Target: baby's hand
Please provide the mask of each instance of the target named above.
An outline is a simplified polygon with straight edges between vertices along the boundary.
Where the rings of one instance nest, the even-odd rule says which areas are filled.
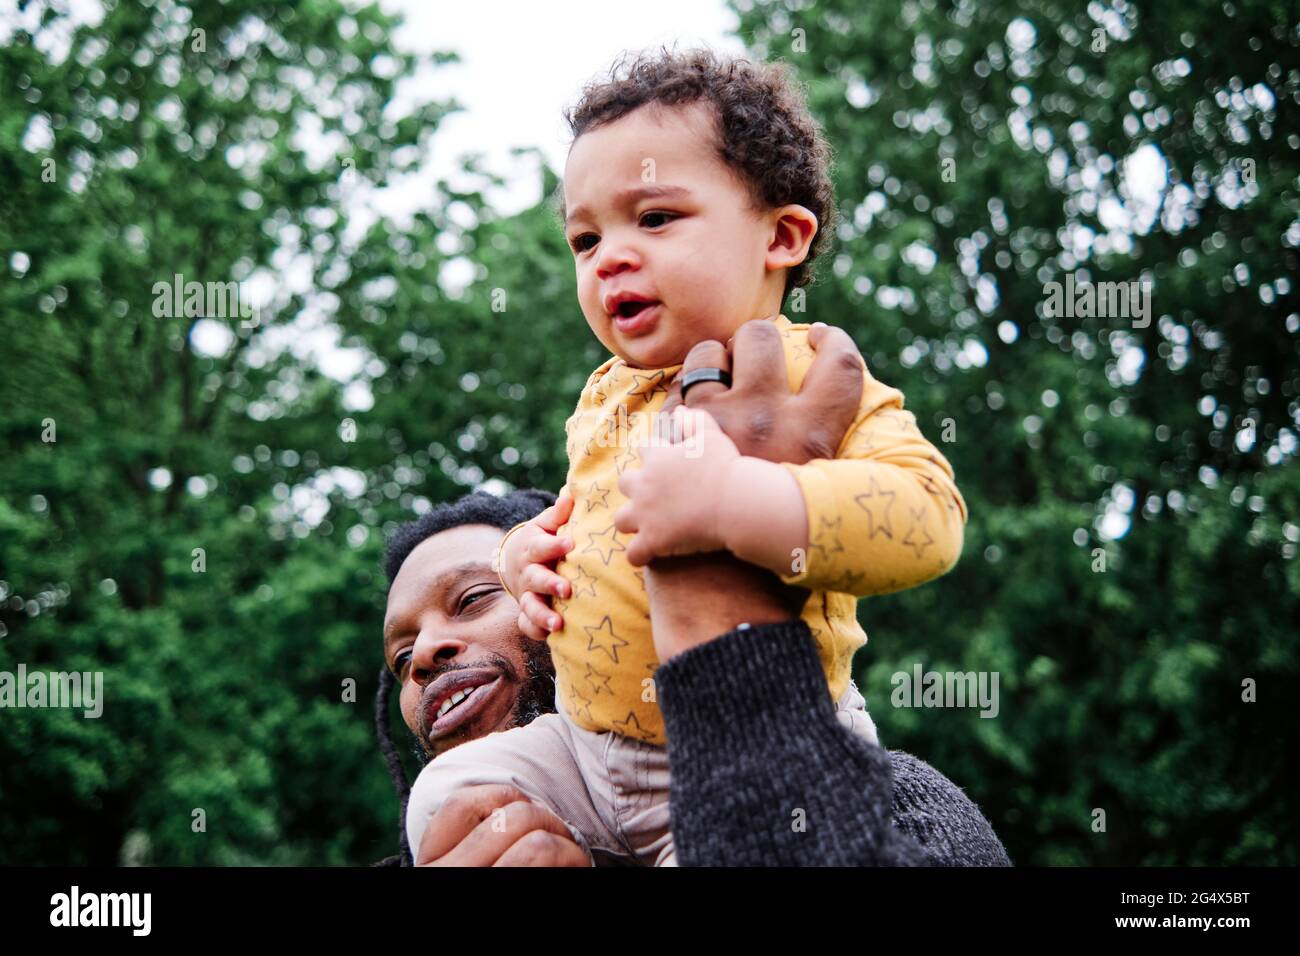
[[[628,562],[639,567],[657,558],[726,550],[726,538],[721,519],[729,485],[730,466],[741,457],[735,443],[723,432],[708,412],[677,406],[672,415],[673,426],[681,429],[679,444],[642,446],[641,450],[642,468],[624,472],[618,485],[629,502],[614,516],[617,531],[636,534],[627,551]]]
[[[549,633],[563,627],[563,619],[550,606],[551,595],[567,599],[571,594],[571,583],[554,571],[555,563],[574,547],[572,539],[558,536],[558,530],[569,520],[574,503],[566,488],[560,493],[555,504],[509,535],[498,555],[498,570],[509,591],[515,595],[520,609],[518,625],[522,633],[533,640],[545,640]]]

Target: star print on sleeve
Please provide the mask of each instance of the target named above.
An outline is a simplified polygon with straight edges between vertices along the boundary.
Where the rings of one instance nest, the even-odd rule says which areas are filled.
[[[591,533],[588,546],[582,550],[584,554],[594,550],[604,565],[608,566],[614,554],[618,552],[626,552],[626,546],[617,540],[616,526],[612,522],[607,528],[599,532]]]
[[[587,651],[601,650],[605,652],[615,665],[619,662],[618,651],[620,647],[627,646],[629,642],[621,637],[614,631],[610,615],[605,615],[598,627],[584,626],[583,630],[587,633],[589,640]],[[605,641],[600,638],[608,638],[608,647]]]
[[[869,453],[875,450],[876,446],[874,442],[875,432],[861,431],[854,435],[845,449],[846,457],[867,457]]]
[[[913,548],[918,559],[922,556],[925,549],[935,542],[925,525],[926,508],[916,509],[908,508],[914,521],[902,543]],[[924,537],[923,542],[917,535],[918,529]]]
[[[860,596],[888,593],[930,582],[953,566],[961,554],[966,510],[950,464],[920,431],[915,414],[903,409],[903,393],[880,382],[864,371],[864,389],[857,418],[833,460],[817,459],[798,465],[785,465],[799,483],[807,513],[808,562],[785,580],[813,590]],[[788,342],[787,358],[792,354],[794,342]]]
[[[844,547],[839,534],[843,524],[843,519],[837,516],[832,522],[824,515],[820,517],[819,526],[811,544],[810,549],[818,553],[819,559],[823,561],[829,560],[832,555],[844,551]]]
[[[873,541],[879,532],[891,540],[893,539],[890,511],[897,493],[893,490],[886,491],[881,489],[876,478],[871,476],[868,485],[869,491],[858,495],[854,499],[857,504],[867,514],[869,531],[868,538]]]

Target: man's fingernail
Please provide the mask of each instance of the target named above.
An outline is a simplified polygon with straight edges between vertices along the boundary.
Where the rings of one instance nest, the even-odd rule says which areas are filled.
[[[549,626],[552,631],[558,630],[561,624],[561,619],[557,616],[552,616],[550,620]]]

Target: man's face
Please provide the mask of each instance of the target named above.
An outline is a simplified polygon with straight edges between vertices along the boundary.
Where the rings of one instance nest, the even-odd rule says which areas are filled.
[[[582,134],[571,147],[565,170],[566,237],[574,255],[580,304],[587,322],[603,345],[635,367],[653,368],[679,364],[694,344],[709,339],[725,341],[745,322],[771,313],[772,288],[780,290],[781,276],[769,278],[765,260],[772,234],[771,222],[751,208],[751,197],[734,173],[718,156],[711,108],[699,102],[680,107],[643,106],[611,123]],[[612,307],[611,299],[626,292],[658,304],[626,317]]]
[[[400,703],[403,719],[431,758],[461,743],[531,721],[535,716],[553,709],[553,674],[547,644],[526,639],[517,629],[518,606],[502,588],[490,562],[504,532],[486,525],[464,525],[430,536],[408,555],[389,591],[384,628],[385,660],[400,682]]]

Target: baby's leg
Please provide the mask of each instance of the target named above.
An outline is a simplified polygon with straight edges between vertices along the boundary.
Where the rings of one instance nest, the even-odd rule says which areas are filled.
[[[676,858],[669,818],[669,766],[666,748],[609,732],[591,732],[565,721],[573,741],[575,758],[598,814],[623,847],[642,865],[676,866]]]
[[[836,718],[846,727],[855,734],[875,745],[880,746],[876,727],[866,708],[866,702],[853,681],[850,680],[847,689],[836,704]]]
[[[406,822],[409,844],[416,855],[428,822],[451,794],[466,787],[484,784],[503,784],[513,786],[563,820],[590,858],[594,852],[627,852],[603,823],[578,767],[569,730],[558,714],[546,714],[523,726],[489,735],[457,746],[437,757],[423,768],[413,787],[408,804]]]

